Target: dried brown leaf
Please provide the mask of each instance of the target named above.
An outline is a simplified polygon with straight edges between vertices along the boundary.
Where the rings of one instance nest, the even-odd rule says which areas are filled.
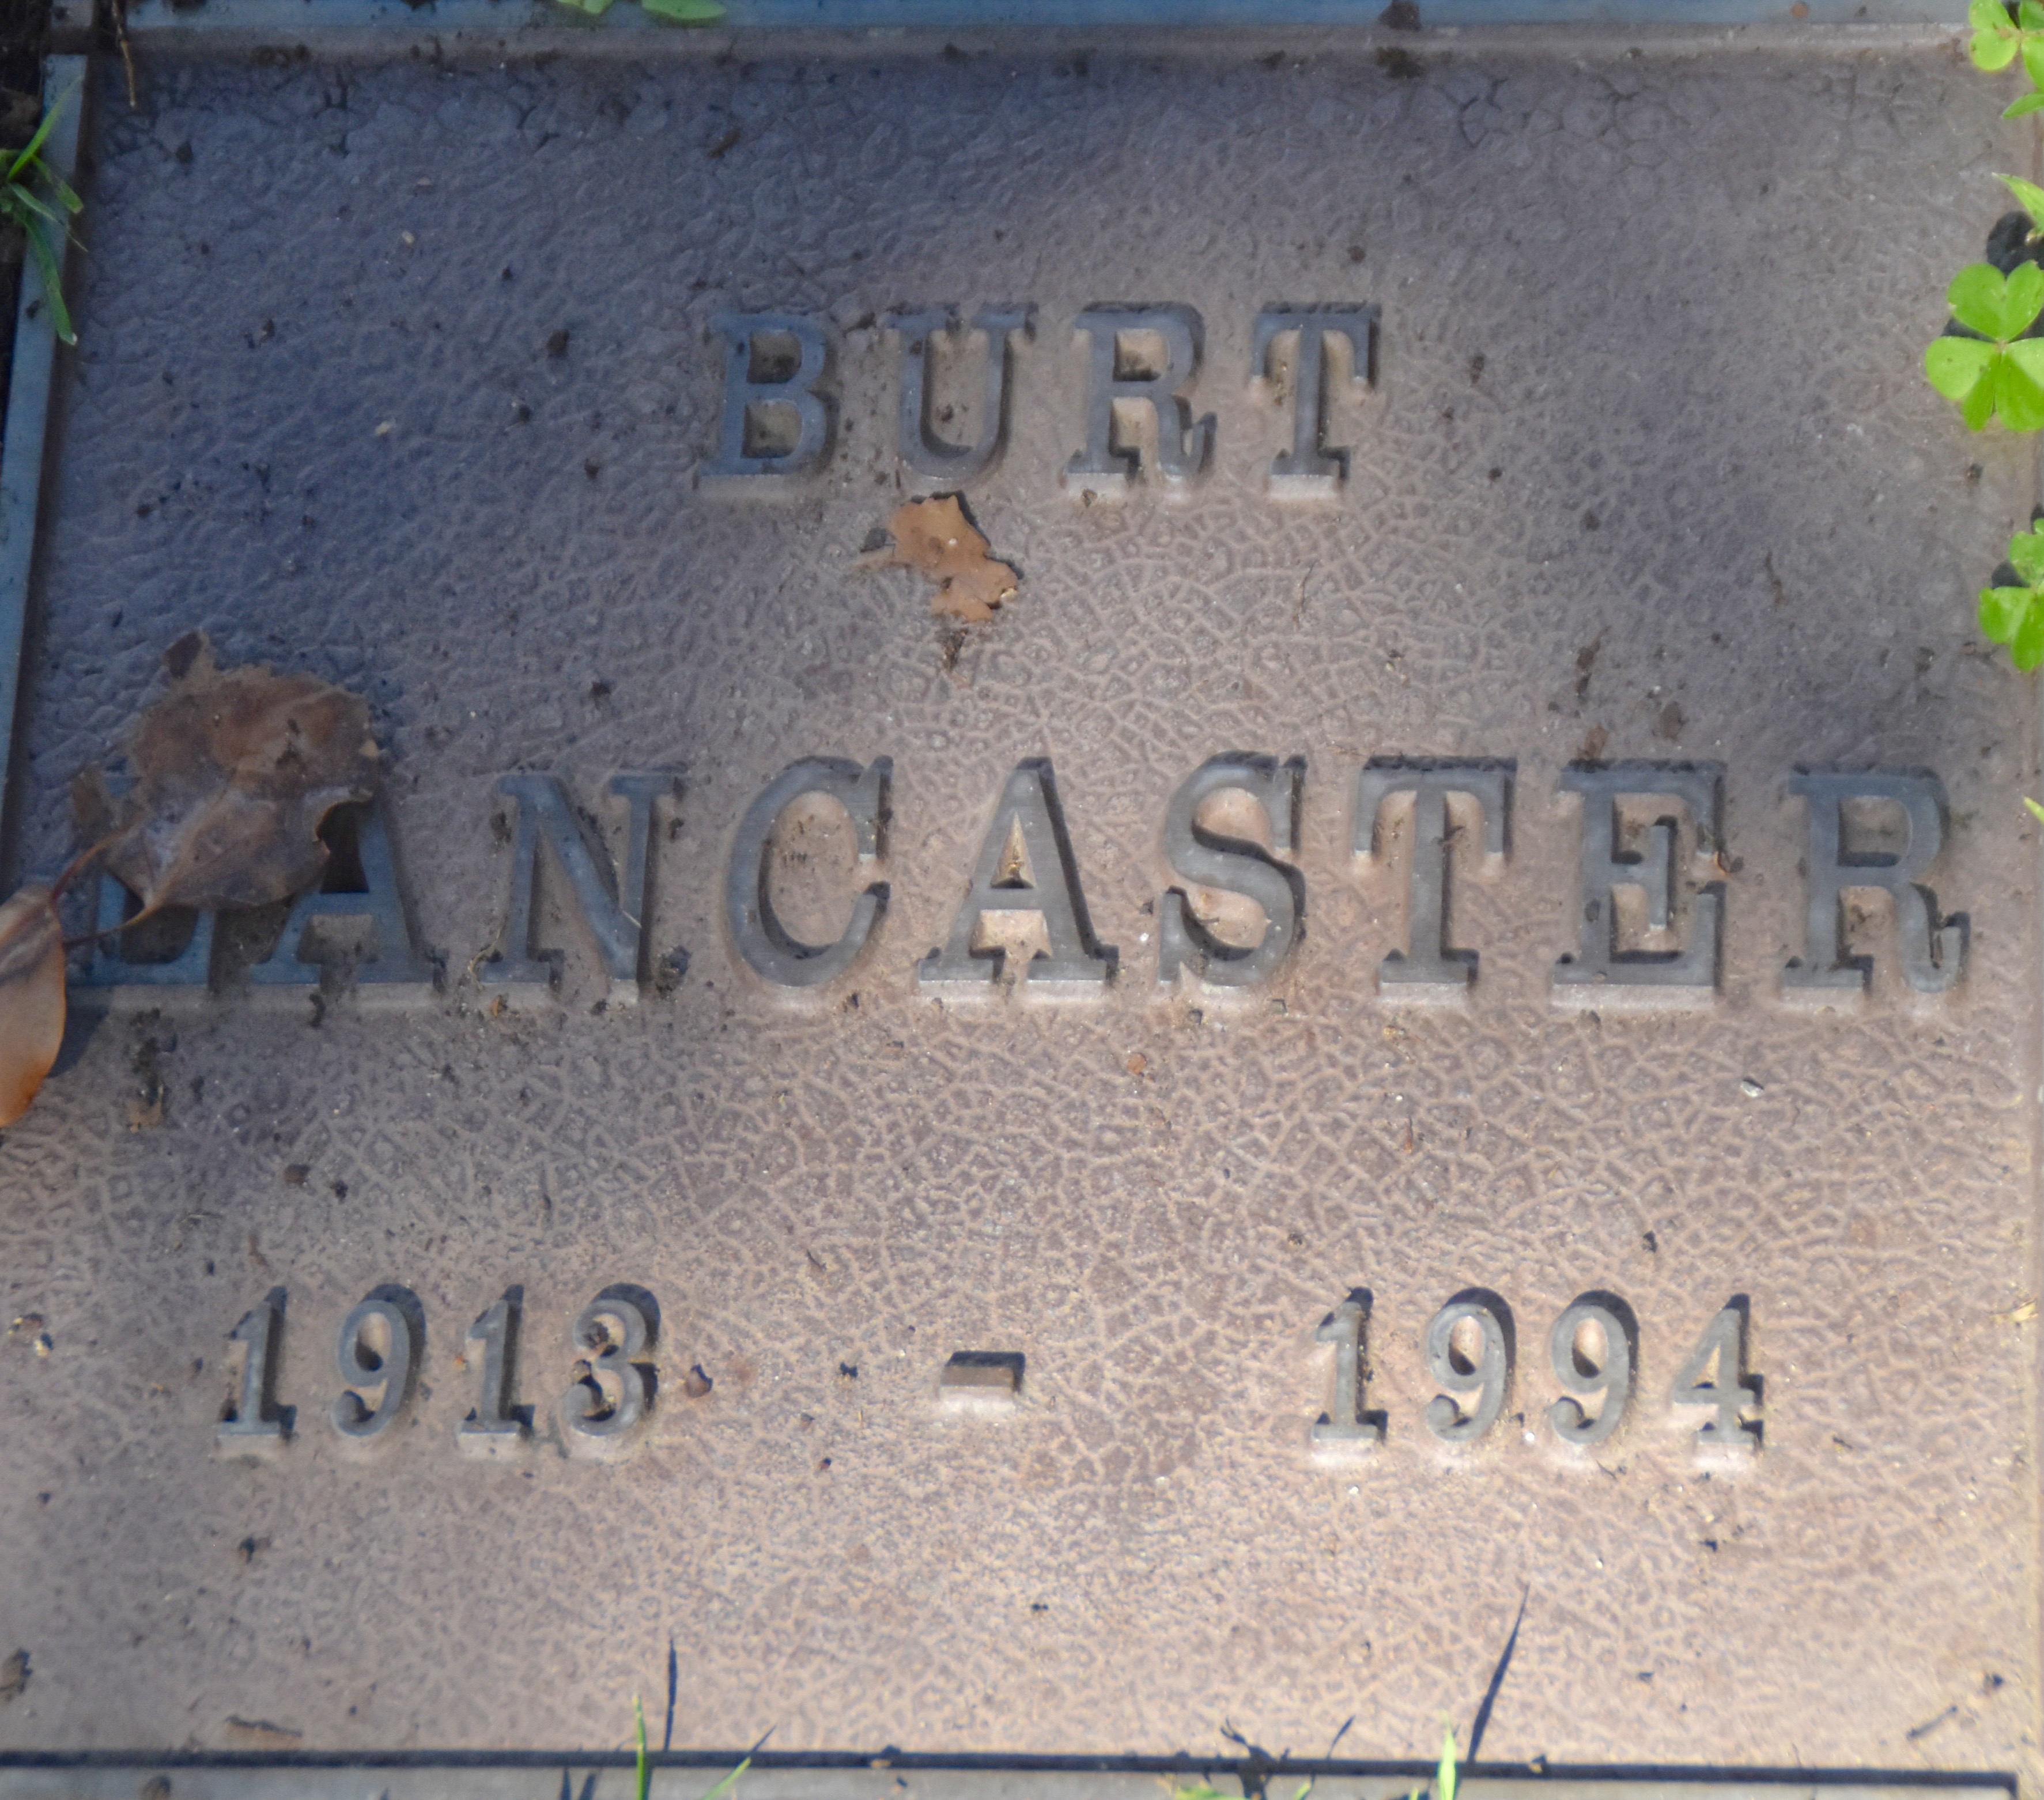
[[[83,830],[94,839],[111,835],[104,866],[140,897],[144,907],[247,908],[283,900],[312,886],[323,873],[328,854],[317,827],[333,806],[372,797],[378,763],[365,700],[308,674],[279,674],[265,664],[220,670],[204,634],[189,634],[166,654],[171,689],[139,717],[125,750],[137,778],[131,792],[113,801],[98,770],[88,771],[73,783],[72,798]]]
[[[56,1058],[62,1042],[66,1019],[65,960],[62,931],[50,888],[32,885],[20,889],[0,908],[0,1129],[13,1124],[27,1111]]]
[[[861,568],[909,567],[922,573],[938,584],[931,601],[936,613],[974,624],[991,620],[997,608],[1018,591],[1020,577],[1011,566],[989,556],[989,542],[966,518],[959,497],[951,493],[905,503],[894,512],[887,526],[892,545],[861,558]]]

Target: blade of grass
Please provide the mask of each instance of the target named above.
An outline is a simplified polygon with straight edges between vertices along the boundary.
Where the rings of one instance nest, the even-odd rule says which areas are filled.
[[[751,1758],[748,1756],[732,1770],[702,1797],[702,1800],[724,1800],[724,1797],[728,1794],[751,1766]]]
[[[647,1800],[650,1788],[651,1774],[643,1705],[636,1694],[633,1698],[636,1733],[636,1800]]]
[[[36,160],[38,152],[54,126],[64,104],[75,94],[82,83],[82,79],[66,89],[54,104],[45,109],[42,119],[27,146],[17,155],[9,171],[8,180],[17,180],[23,170]]]
[[[10,211],[15,211],[17,217],[27,214],[54,223],[60,222],[60,216],[52,206],[32,193],[24,184],[10,184],[6,190]]]
[[[75,215],[83,211],[83,201],[71,187],[39,157],[34,165],[36,170],[48,184],[56,199],[67,212]]]
[[[61,276],[54,256],[40,227],[30,221],[25,227],[27,245],[41,277],[50,311],[52,326],[57,337],[67,345],[75,346],[77,339],[61,290]]]

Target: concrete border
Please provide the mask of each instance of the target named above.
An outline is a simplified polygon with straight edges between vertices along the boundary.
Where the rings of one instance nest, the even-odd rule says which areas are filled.
[[[0,1800],[132,1800],[160,1779],[179,1800],[363,1800],[363,1775],[375,1773],[370,1792],[378,1800],[548,1800],[564,1790],[586,1800],[620,1800],[633,1781],[631,1752],[498,1752],[414,1751],[379,1753],[298,1752],[0,1753]],[[1312,1780],[1316,1800],[1403,1800],[1434,1775],[1432,1764],[1246,1759],[1198,1761],[1186,1757],[918,1756],[892,1752],[757,1755],[744,1779],[745,1800],[1157,1800],[1161,1791],[1202,1786],[1262,1794],[1270,1784]],[[2015,1776],[1977,1771],[1777,1769],[1555,1769],[1546,1771],[1468,1764],[1457,1791],[1473,1800],[1777,1800],[1785,1789],[1823,1790],[1838,1800],[1928,1800],[1931,1795],[2003,1800],[2016,1791]],[[697,1771],[696,1780],[736,1767],[747,1752],[655,1752],[650,1760],[656,1771]]]
[[[1807,18],[1792,17],[1788,0],[1424,0],[1423,31],[1393,30],[1382,25],[1380,0],[729,0],[729,22],[712,29],[677,27],[624,0],[597,18],[551,0],[206,0],[191,7],[169,0],[135,0],[128,15],[130,39],[139,50],[215,55],[285,48],[323,56],[378,57],[430,50],[438,55],[725,56],[734,53],[825,57],[945,50],[1043,52],[1064,38],[1100,49],[1101,32],[1138,31],[1143,55],[1241,56],[1247,48],[1359,50],[1385,43],[1423,48],[1535,46],[1560,54],[1615,54],[1646,47],[1658,54],[1738,48],[1761,51],[1936,48],[1959,42],[1965,33],[1963,0],[1807,0]]]
[[[17,313],[4,436],[0,437],[0,822],[5,822],[11,785],[13,746],[30,587],[33,579],[58,347],[43,282],[33,259],[25,258]],[[90,98],[86,56],[63,55],[45,59],[42,94],[46,110],[76,87],[76,103],[65,107],[45,141],[40,155],[52,171],[68,183],[75,180],[83,113]],[[70,265],[70,237],[67,236],[54,247],[61,282]]]

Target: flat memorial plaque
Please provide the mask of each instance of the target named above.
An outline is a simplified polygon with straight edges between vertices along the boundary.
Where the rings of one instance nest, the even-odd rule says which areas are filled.
[[[16,873],[53,873],[71,848],[66,782],[112,755],[183,635],[363,692],[387,756],[377,808],[336,828],[336,894],[111,937],[78,958],[71,1050],[0,1154],[9,1342],[0,1351],[0,1652],[25,1651],[0,1728],[9,1750],[616,1747],[675,1671],[674,1744],[1216,1752],[1224,1722],[1275,1752],[1424,1757],[1473,1713],[1520,1622],[1482,1749],[1496,1762],[1964,1769],[2038,1779],[2037,1111],[2036,690],[1977,638],[1972,601],[2036,497],[2031,447],[1963,431],[1919,358],[2030,141],[1945,48],[1663,48],[1399,39],[1010,43],[670,44],[627,56],[186,55],[143,54],[140,109],[101,71],[75,360],[63,389],[16,782]],[[886,550],[898,506],[957,492],[1018,589],[980,623]]]

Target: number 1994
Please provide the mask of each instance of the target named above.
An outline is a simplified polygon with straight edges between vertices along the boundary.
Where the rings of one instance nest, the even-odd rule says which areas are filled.
[[[1561,1394],[1546,1410],[1546,1424],[1558,1443],[1573,1451],[1588,1451],[1612,1438],[1634,1405],[1639,1334],[1631,1308],[1614,1295],[1593,1291],[1574,1300],[1553,1322],[1546,1338],[1546,1361]],[[1472,1288],[1456,1295],[1433,1315],[1421,1338],[1427,1375],[1439,1391],[1426,1403],[1420,1416],[1426,1431],[1445,1445],[1468,1445],[1491,1431],[1504,1410],[1518,1362],[1512,1311],[1496,1295]],[[1699,1452],[1750,1456],[1761,1445],[1761,1380],[1746,1368],[1748,1306],[1740,1295],[1712,1318],[1673,1380],[1667,1399],[1673,1408],[1706,1412],[1693,1437]],[[1333,1453],[1366,1449],[1385,1441],[1387,1415],[1367,1410],[1369,1294],[1358,1289],[1328,1314],[1318,1328],[1317,1340],[1335,1348],[1335,1375],[1330,1405],[1312,1429],[1316,1448]]]

